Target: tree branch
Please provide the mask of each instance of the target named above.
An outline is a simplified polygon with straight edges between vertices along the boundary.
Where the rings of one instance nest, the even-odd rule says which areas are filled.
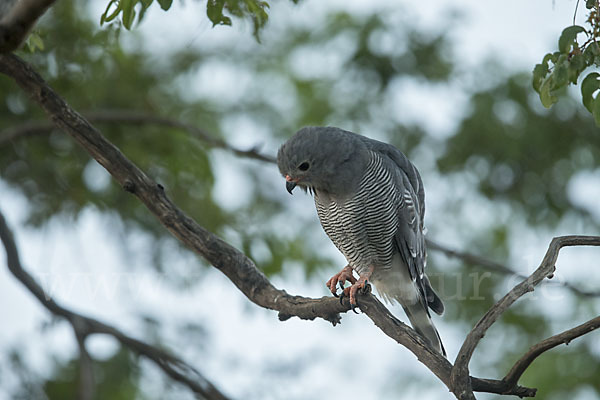
[[[67,320],[74,330],[80,351],[80,389],[93,388],[93,374],[91,368],[91,359],[84,345],[85,338],[92,334],[106,334],[114,337],[124,346],[139,355],[147,358],[153,362],[173,379],[187,386],[194,392],[208,399],[221,400],[228,399],[197,371],[186,363],[160,349],[128,336],[119,330],[111,326],[63,307],[47,296],[43,289],[27,271],[22,267],[15,241],[2,213],[0,211],[0,238],[6,251],[7,264],[10,271],[40,302],[50,312]],[[90,398],[80,392],[80,399]]]
[[[530,276],[517,285],[508,293],[488,310],[484,316],[480,319],[467,336],[457,356],[451,375],[451,385],[456,396],[461,399],[474,399],[471,387],[468,365],[475,349],[489,328],[515,301],[526,293],[532,291],[545,278],[551,278],[555,270],[555,265],[560,249],[567,246],[600,246],[600,237],[594,236],[563,236],[554,238],[551,242],[545,256],[540,265]]]
[[[341,304],[337,299],[329,297],[314,299],[291,295],[274,287],[268,280],[245,255],[199,225],[180,210],[167,198],[161,185],[154,182],[133,164],[113,145],[51,89],[31,67],[16,56],[0,56],[0,72],[7,74],[47,112],[54,123],[69,134],[119,182],[124,189],[136,195],[172,234],[219,269],[253,302],[262,307],[279,311],[279,319],[284,320],[294,316],[305,319],[323,318],[335,324],[341,320],[339,314],[350,309],[347,298]],[[473,390],[522,396],[535,396],[535,389],[516,386],[509,387],[506,381],[469,377],[468,365],[474,350],[487,330],[510,305],[525,293],[531,290],[546,277],[551,277],[559,250],[564,246],[587,245],[600,245],[600,237],[578,236],[554,238],[539,268],[530,276],[514,288],[488,311],[468,335],[459,353],[454,367],[440,355],[428,348],[418,334],[391,315],[383,305],[369,293],[358,296],[359,304],[364,313],[387,335],[410,350],[425,365],[460,399],[474,399]],[[109,333],[128,346],[142,353],[147,345],[130,338],[124,338],[121,333],[97,321],[86,319],[88,327],[96,333]],[[64,310],[56,305],[58,314]],[[170,370],[171,376],[178,376],[174,371]]]
[[[336,324],[341,320],[339,314],[351,309],[347,298],[342,302],[335,298],[327,297],[315,299],[289,295],[283,290],[275,288],[251,260],[242,253],[199,225],[175,206],[165,194],[161,185],[154,182],[132,163],[113,145],[51,89],[31,67],[16,56],[0,56],[0,71],[9,76],[47,112],[54,123],[69,134],[119,182],[124,189],[136,195],[172,234],[222,272],[244,293],[249,300],[262,307],[278,311],[280,320],[285,320],[293,316],[305,319],[322,318]],[[450,388],[451,365],[445,358],[429,349],[416,332],[398,320],[371,294],[358,295],[360,307],[384,333],[409,349],[424,364]],[[478,390],[496,393],[501,381],[474,378]],[[507,393],[522,396],[533,396],[535,389],[517,387]]]
[[[466,252],[450,248],[435,241],[430,239],[426,239],[427,250],[432,250],[441,252],[449,257],[461,259],[463,261],[469,264],[478,265],[484,267],[489,270],[506,275],[515,275],[526,279],[526,276],[521,274],[505,265],[488,259],[481,256]],[[1,143],[1,136],[0,138],[0,145]]]
[[[519,277],[523,279],[528,277],[505,265],[478,255],[450,248],[435,241],[430,239],[426,239],[427,249],[442,252],[448,257],[457,258],[469,264],[478,265],[487,269],[501,274]],[[578,287],[567,282],[555,282],[543,281],[542,284],[549,284],[553,283],[557,285],[562,286],[570,290],[577,295],[584,297],[600,297],[600,291],[591,291],[583,290]]]
[[[71,136],[103,166],[125,190],[136,195],[171,233],[189,247],[205,258],[214,266],[223,272],[248,298],[259,306],[280,312],[280,318],[286,319],[293,315],[305,319],[323,318],[335,324],[340,320],[339,313],[348,311],[350,306],[342,306],[336,299],[328,297],[313,299],[290,295],[274,287],[262,272],[257,269],[253,262],[242,253],[199,225],[176,207],[166,195],[163,187],[152,180],[120,152],[113,144],[109,142],[86,120],[57,95],[29,65],[15,55],[0,55],[0,72],[12,77],[23,90],[31,96],[49,115],[52,121]]]
[[[275,163],[276,161],[274,157],[260,153],[256,147],[249,149],[240,149],[229,144],[204,130],[193,125],[172,118],[164,117],[133,110],[126,110],[115,109],[111,110],[97,110],[84,113],[86,119],[91,123],[113,123],[137,125],[159,125],[182,130],[211,147],[224,149],[242,157],[250,158],[266,162]],[[20,138],[48,133],[57,127],[55,125],[46,121],[37,121],[35,122],[28,122],[12,127],[0,131],[0,147],[8,142]]]
[[[8,53],[16,50],[25,39],[29,31],[33,26],[39,17],[45,13],[46,11],[56,0],[2,0],[8,2],[0,7],[0,11],[5,11],[6,15],[0,15],[0,53]]]
[[[543,353],[563,343],[568,345],[572,340],[588,333],[600,327],[600,315],[578,326],[546,339],[531,347],[528,352],[521,357],[514,365],[502,381],[509,387],[515,386],[522,375],[525,371],[536,358]]]
[[[92,359],[85,345],[86,336],[79,331],[75,329],[74,330],[75,337],[78,345],[80,355],[79,366],[79,383],[77,400],[93,400],[95,396],[95,381],[93,371],[93,366]]]
[[[255,147],[247,150],[240,149],[233,146],[202,129],[186,123],[173,119],[130,110],[112,109],[114,110],[103,110],[84,113],[86,119],[91,123],[115,123],[141,125],[160,125],[180,129],[188,133],[209,146],[223,149],[231,152],[239,156],[272,163],[276,162],[275,157],[261,153]],[[480,266],[492,271],[505,275],[516,276],[525,279],[526,276],[505,265],[478,255],[454,249],[430,239],[426,239],[428,250],[439,251],[449,257],[460,259],[467,263]],[[14,126],[6,128],[0,132],[0,146],[20,138],[44,134],[46,134],[57,127],[48,121],[31,121]],[[567,282],[559,282],[558,285],[563,286],[578,295],[585,297],[600,297],[600,291],[588,291],[582,290],[578,287]]]

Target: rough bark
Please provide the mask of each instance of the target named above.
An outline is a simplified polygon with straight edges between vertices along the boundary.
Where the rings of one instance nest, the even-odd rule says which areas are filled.
[[[53,91],[29,65],[14,55],[0,55],[0,72],[9,76],[37,103],[45,110],[54,124],[72,137],[97,161],[105,168],[124,189],[138,197],[146,206],[173,235],[221,271],[253,302],[262,307],[278,311],[281,321],[296,316],[303,319],[323,318],[335,325],[340,321],[340,314],[350,309],[347,299],[340,303],[338,299],[330,297],[315,299],[291,295],[273,286],[248,257],[199,225],[171,202],[160,185],[155,182],[130,161],[95,128]],[[490,309],[468,335],[461,349],[454,366],[442,356],[428,348],[416,332],[398,320],[370,293],[359,295],[358,300],[361,309],[381,331],[408,349],[460,399],[475,399],[473,391],[507,394],[522,397],[533,397],[536,389],[521,387],[510,381],[476,378],[469,376],[468,365],[474,350],[487,330],[513,302],[553,273],[556,258],[561,247],[577,245],[600,245],[600,237],[573,236],[557,238],[553,240],[541,266]]]

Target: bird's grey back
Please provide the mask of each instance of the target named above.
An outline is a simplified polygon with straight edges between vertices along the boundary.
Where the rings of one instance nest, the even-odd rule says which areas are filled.
[[[417,200],[415,205],[420,219],[421,228],[423,228],[423,221],[425,210],[425,201],[424,186],[420,174],[412,162],[397,148],[389,144],[357,134],[352,133],[367,146],[367,148],[380,154],[385,157],[389,158],[394,164],[404,172],[417,197]]]

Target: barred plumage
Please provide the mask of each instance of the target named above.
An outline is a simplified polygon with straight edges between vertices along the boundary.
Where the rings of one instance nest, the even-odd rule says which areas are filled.
[[[295,186],[299,186],[313,194],[318,215],[325,232],[346,258],[349,265],[329,280],[327,285],[333,294],[337,294],[337,286],[349,280],[353,285],[344,289],[354,307],[357,303],[357,291],[369,282],[373,283],[380,295],[386,300],[400,302],[413,326],[436,350],[445,355],[439,335],[430,317],[429,308],[439,314],[443,312],[443,303],[433,290],[427,277],[424,273],[426,255],[423,219],[425,208],[424,190],[419,172],[403,153],[393,146],[336,128],[328,127],[308,127],[300,130],[279,149],[278,164],[281,173],[286,179],[286,188],[291,194]],[[352,270],[359,274],[359,279],[354,278]]]
[[[336,246],[345,256],[350,264],[359,274],[372,265],[385,269],[391,268],[394,251],[393,239],[398,227],[398,210],[396,205],[405,201],[394,184],[390,171],[383,167],[383,159],[377,154],[370,151],[370,160],[365,172],[359,183],[359,188],[355,196],[338,202],[325,194],[315,191],[314,198],[318,215],[324,230]]]

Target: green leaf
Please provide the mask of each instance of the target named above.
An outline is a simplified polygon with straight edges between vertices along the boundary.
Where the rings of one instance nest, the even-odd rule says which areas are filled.
[[[596,72],[591,72],[593,73],[588,74],[582,82],[581,85],[582,100],[584,105],[589,111],[593,113],[593,109],[597,107],[595,103],[599,103],[593,98],[593,94],[600,88],[600,74]]]
[[[139,4],[140,2],[142,6],[138,16],[138,24],[141,22],[144,17],[147,10],[150,6],[152,4],[153,0],[139,0]]]
[[[532,84],[535,91],[539,93],[541,84],[546,77],[549,72],[548,62],[544,62],[540,64],[536,64],[534,68],[533,73]]]
[[[581,26],[577,25],[573,25],[568,27],[563,30],[558,42],[558,48],[561,53],[569,53],[574,45],[576,45],[576,40],[578,33],[585,32],[585,28]]]
[[[568,70],[568,62],[565,57],[559,64],[555,65],[555,68],[552,74],[552,85],[551,90],[555,90],[568,85],[569,81]]]
[[[213,24],[213,27],[217,25],[231,25],[231,19],[223,14],[223,10],[225,1],[223,0],[207,0],[207,15]]]
[[[569,83],[576,84],[580,74],[586,67],[583,55],[581,54],[577,54],[572,57],[569,63],[568,68],[568,77]]]
[[[167,10],[169,10],[172,5],[173,1],[174,0],[157,0],[161,8],[166,11]]]
[[[562,54],[559,52],[553,52],[555,53],[550,53],[545,56],[544,61],[545,59],[545,62],[547,57],[547,60],[553,62],[551,63],[555,64],[558,62],[559,58]]]
[[[595,119],[596,126],[600,127],[600,101],[596,100],[594,100],[592,108],[592,114],[594,117],[594,121]]]
[[[112,20],[120,13],[121,9],[118,0],[111,0],[108,4],[104,12],[101,16],[100,23],[100,25],[102,25],[106,22],[110,22]],[[110,15],[108,14],[110,9],[115,3],[116,6],[114,10]]]
[[[592,9],[596,4],[596,0],[586,0],[586,8],[588,9]]]
[[[541,85],[540,92],[540,99],[544,107],[549,108],[558,101],[557,97],[553,95],[552,89],[551,84],[552,86],[552,76],[547,77]]]
[[[260,41],[259,33],[261,28],[265,25],[268,19],[268,14],[265,10],[270,7],[268,3],[263,1],[251,0],[244,0],[247,8],[251,15],[254,27],[253,33],[257,41],[261,42]]]
[[[44,43],[42,39],[38,34],[34,33],[32,33],[29,38],[34,48],[35,49],[44,50]]]
[[[44,50],[44,43],[42,39],[37,33],[33,32],[27,37],[25,43],[29,51],[32,53],[36,52],[36,50]]]
[[[583,53],[585,60],[586,64],[590,65],[594,63],[595,63],[596,60],[598,55],[600,55],[600,46],[595,42],[591,42],[585,49]]]
[[[586,64],[585,58],[583,54],[574,54],[571,58],[569,62],[568,70],[569,80],[570,83],[576,84],[579,76],[580,76],[581,72],[587,68],[588,64]]]
[[[120,6],[122,10],[123,15],[122,16],[123,25],[124,25],[126,29],[130,30],[134,20],[136,14],[134,8],[137,3],[133,0],[120,0]]]

